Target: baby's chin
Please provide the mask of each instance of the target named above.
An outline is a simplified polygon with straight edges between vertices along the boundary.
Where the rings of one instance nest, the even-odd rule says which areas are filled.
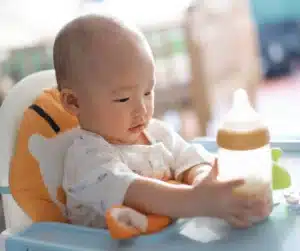
[[[145,142],[145,137],[144,132],[148,125],[148,123],[144,123],[143,125],[138,126],[129,128],[122,133],[117,137],[112,137],[108,139],[107,139],[109,143],[114,144],[132,145],[135,144],[144,144],[148,142]],[[148,139],[146,139],[146,141],[148,141]]]
[[[140,143],[140,139],[141,139],[142,132],[138,133],[137,133],[129,135],[125,140],[124,138],[124,142],[126,142],[123,144],[136,144]]]

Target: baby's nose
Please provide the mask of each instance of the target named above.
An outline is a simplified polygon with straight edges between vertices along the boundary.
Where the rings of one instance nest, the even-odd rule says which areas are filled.
[[[135,114],[136,116],[140,116],[143,117],[147,112],[146,106],[144,102],[139,102],[136,107],[135,110]]]

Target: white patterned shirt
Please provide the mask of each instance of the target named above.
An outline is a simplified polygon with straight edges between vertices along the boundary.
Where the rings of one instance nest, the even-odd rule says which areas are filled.
[[[152,119],[145,131],[145,134],[151,144],[149,145],[112,145],[100,136],[81,129],[79,135],[74,141],[68,150],[65,158],[64,167],[63,187],[67,196],[67,213],[70,220],[73,224],[76,224],[102,228],[106,226],[104,218],[107,209],[117,205],[122,205],[125,195],[130,184],[140,175],[159,179],[168,178],[174,178],[181,182],[183,172],[196,165],[206,162],[211,162],[211,156],[203,147],[194,145],[188,143],[161,121]]]

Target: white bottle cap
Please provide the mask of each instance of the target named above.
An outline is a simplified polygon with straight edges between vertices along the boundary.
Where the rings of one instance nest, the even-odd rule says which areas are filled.
[[[258,129],[264,128],[266,127],[261,117],[254,109],[251,105],[248,98],[247,92],[243,89],[237,89],[234,93],[233,103],[231,109],[225,117],[222,124],[220,129],[228,131],[232,131],[243,132],[252,131]]]

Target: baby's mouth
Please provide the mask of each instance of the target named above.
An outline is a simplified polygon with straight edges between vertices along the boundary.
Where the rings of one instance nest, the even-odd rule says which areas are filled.
[[[141,132],[145,127],[145,123],[141,123],[141,124],[136,125],[130,128],[129,127],[129,131],[134,132]]]

